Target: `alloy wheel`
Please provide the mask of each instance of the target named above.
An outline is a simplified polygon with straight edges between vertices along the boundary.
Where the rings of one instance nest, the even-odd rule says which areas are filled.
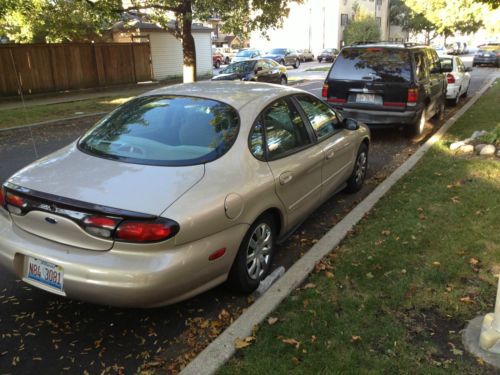
[[[248,276],[253,280],[261,279],[260,278],[268,267],[270,261],[273,248],[273,236],[272,228],[266,223],[260,223],[254,230],[248,242],[246,253],[246,263]]]

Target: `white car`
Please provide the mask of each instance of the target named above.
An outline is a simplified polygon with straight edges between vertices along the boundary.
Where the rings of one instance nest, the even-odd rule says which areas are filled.
[[[443,72],[447,72],[447,83],[448,81],[446,99],[453,105],[457,105],[461,97],[467,96],[471,78],[470,73],[473,69],[469,67],[465,67],[461,59],[456,56],[446,55],[440,57],[441,64]]]

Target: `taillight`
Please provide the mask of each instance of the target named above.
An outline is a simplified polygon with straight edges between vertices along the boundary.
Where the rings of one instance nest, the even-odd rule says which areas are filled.
[[[1,185],[0,188],[0,207],[1,207],[5,206],[6,202],[5,199],[5,194],[4,189]]]
[[[447,75],[447,80],[448,84],[452,84],[455,83],[455,76],[454,78],[453,74],[449,73]]]
[[[106,238],[110,238],[114,229],[115,229],[117,225],[121,219],[117,219],[108,217],[100,216],[87,216],[83,221],[85,226],[85,230],[89,233],[96,236]]]
[[[407,99],[407,103],[417,103],[418,101],[418,89],[414,88],[410,88],[409,90],[408,88]]]
[[[179,230],[179,226],[175,221],[167,219],[158,219],[154,221],[134,221],[128,220],[121,223],[118,227],[115,234],[115,239],[120,241],[133,242],[154,242],[163,241],[174,236]]]
[[[19,208],[23,208],[26,207],[27,203],[26,200],[19,196],[11,193],[7,192],[5,199],[6,203],[17,207]]]
[[[328,95],[328,88],[329,88],[328,84],[324,84],[322,88],[322,97],[327,97]]]

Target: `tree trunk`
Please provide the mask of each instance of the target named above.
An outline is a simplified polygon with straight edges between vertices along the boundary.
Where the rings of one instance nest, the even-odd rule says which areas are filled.
[[[185,83],[196,82],[196,52],[194,39],[192,33],[192,5],[191,0],[184,0],[184,6],[182,26],[182,37],[183,59],[183,82]]]

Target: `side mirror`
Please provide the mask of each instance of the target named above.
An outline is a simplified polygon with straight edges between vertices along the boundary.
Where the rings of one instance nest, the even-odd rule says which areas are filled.
[[[344,128],[348,130],[352,130],[353,131],[359,129],[359,125],[358,122],[352,119],[348,118],[344,118],[343,120]]]

